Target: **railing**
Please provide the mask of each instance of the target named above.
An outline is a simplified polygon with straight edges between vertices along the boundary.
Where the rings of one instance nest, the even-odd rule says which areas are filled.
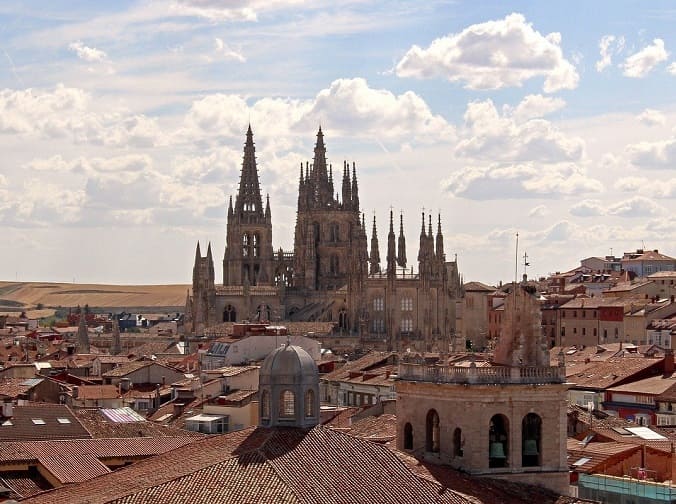
[[[478,367],[474,366],[467,367],[449,366],[442,366],[400,362],[398,376],[400,380],[441,383],[504,384],[532,384],[565,383],[565,369],[560,367],[538,366],[511,367],[503,366]]]

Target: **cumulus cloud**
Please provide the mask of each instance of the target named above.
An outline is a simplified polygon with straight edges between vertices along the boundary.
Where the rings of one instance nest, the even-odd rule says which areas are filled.
[[[531,119],[540,118],[562,109],[566,104],[564,100],[560,98],[556,98],[539,95],[527,95],[512,112],[508,106],[506,110],[511,112],[516,122],[520,123]]]
[[[651,109],[645,109],[642,113],[637,116],[637,119],[648,126],[663,125],[666,123],[666,116],[661,112],[657,110]]]
[[[544,101],[532,97],[528,97],[516,107],[514,115],[509,114],[509,109],[501,115],[491,100],[471,102],[467,107],[464,117],[465,127],[456,148],[456,155],[478,159],[495,160],[514,162],[525,162],[530,161],[553,162],[578,161],[584,156],[584,143],[582,139],[568,136],[556,129],[551,122],[541,119],[532,119],[521,123],[538,108],[553,110],[563,105],[556,100]],[[514,116],[519,116],[519,122]]]
[[[587,217],[604,215],[605,211],[599,200],[582,200],[571,207],[570,210],[571,215],[582,217]]]
[[[638,193],[651,198],[676,198],[676,178],[666,179],[661,179],[657,185],[654,179],[650,179],[643,177],[635,177],[625,177],[618,179],[614,186],[618,191],[627,192]]]
[[[371,88],[363,78],[336,80],[310,100],[297,100],[285,98],[263,98],[249,105],[242,97],[234,95],[214,94],[194,102],[187,114],[182,134],[203,138],[214,134],[240,137],[245,130],[247,118],[251,118],[255,131],[261,137],[270,139],[296,132],[306,132],[320,124],[334,135],[352,135],[356,124],[362,137],[376,137],[383,140],[404,138],[408,141],[414,138],[420,141],[453,140],[454,129],[440,116],[434,115],[421,97],[410,91],[396,95],[387,90]]]
[[[603,187],[600,182],[587,176],[582,169],[574,165],[567,164],[547,165],[543,166],[532,164],[520,164],[507,166],[467,167],[456,171],[442,182],[442,188],[451,195],[471,199],[481,200],[523,198],[539,198],[547,196],[560,196],[585,193],[602,193]]]
[[[76,41],[69,44],[69,50],[76,53],[77,57],[85,61],[90,62],[98,62],[103,61],[107,59],[107,55],[104,51],[91,47],[86,46],[80,41]]]
[[[54,90],[20,90],[4,89],[0,91],[0,133],[42,136],[48,138],[62,138],[70,136],[75,143],[90,143],[109,146],[126,147],[149,147],[161,144],[165,141],[156,119],[140,115],[129,115],[121,111],[97,112],[93,110],[93,102],[90,94],[78,88],[71,88],[58,84]]]
[[[612,64],[612,59],[613,53],[617,55],[623,51],[625,44],[625,40],[623,36],[617,37],[613,35],[604,35],[599,42],[600,58],[596,63],[596,68],[597,72],[602,72],[606,68]]]
[[[436,39],[426,48],[413,45],[395,67],[396,74],[401,77],[428,78],[444,77],[452,82],[464,82],[467,89],[498,89],[506,87],[521,87],[525,81],[535,77],[545,77],[543,90],[549,93],[564,89],[573,89],[578,86],[579,76],[573,64],[562,56],[560,33],[551,33],[544,36],[534,29],[522,14],[514,13],[502,19],[469,26],[461,32]]]
[[[214,51],[217,56],[222,59],[228,60],[232,60],[243,63],[247,60],[240,52],[233,49],[226,44],[225,44],[223,40],[219,38],[214,38]]]
[[[662,39],[654,39],[652,45],[647,46],[638,52],[628,57],[623,64],[624,76],[635,78],[640,78],[644,77],[660,63],[668,59],[669,54],[666,50]]]
[[[676,62],[674,62],[669,65],[667,69],[670,74],[675,75],[676,75]]]
[[[632,164],[640,167],[651,168],[672,169],[676,164],[676,138],[672,138],[667,140],[652,142],[640,142],[635,144],[631,144],[626,147],[626,151]]]
[[[616,216],[630,218],[649,217],[659,215],[665,212],[664,208],[645,196],[636,196],[629,199],[610,205],[603,205],[599,200],[584,200],[571,207],[570,212],[572,215],[580,217],[611,216]]]

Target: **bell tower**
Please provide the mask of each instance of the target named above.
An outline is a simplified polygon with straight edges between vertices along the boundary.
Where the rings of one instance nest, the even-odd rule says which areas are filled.
[[[227,220],[226,245],[223,263],[223,284],[239,286],[247,283],[251,285],[273,285],[273,258],[271,214],[269,196],[264,209],[259,183],[252,129],[248,126],[238,192],[233,206],[232,196],[229,202]]]

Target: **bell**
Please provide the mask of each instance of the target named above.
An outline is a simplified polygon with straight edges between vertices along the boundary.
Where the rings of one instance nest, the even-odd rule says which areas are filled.
[[[524,442],[524,446],[523,455],[526,456],[536,456],[539,454],[537,446],[537,440],[533,439],[526,439]]]
[[[489,458],[504,459],[506,458],[504,451],[503,443],[499,442],[492,442],[490,445]]]

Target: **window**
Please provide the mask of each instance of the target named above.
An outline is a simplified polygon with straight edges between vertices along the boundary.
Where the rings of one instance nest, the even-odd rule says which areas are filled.
[[[540,466],[541,427],[542,421],[538,414],[529,413],[522,419],[522,466],[527,467]]]
[[[374,298],[373,302],[374,310],[375,311],[383,311],[384,309],[384,299],[382,298]]]
[[[336,223],[331,223],[329,228],[330,232],[330,236],[329,237],[330,241],[335,243],[340,241],[340,229],[338,224]]]
[[[439,414],[433,409],[428,412],[426,420],[426,452],[439,453],[440,449],[440,441],[439,436],[440,432],[439,425]]]
[[[242,254],[244,257],[248,257],[250,253],[250,239],[248,234],[243,234],[242,239]]]
[[[226,322],[235,322],[236,320],[236,309],[231,305],[227,305],[224,310],[223,315],[223,321]]]
[[[463,457],[463,445],[464,443],[462,439],[462,430],[459,428],[455,428],[453,436],[453,455],[456,457]]]
[[[413,299],[411,298],[402,298],[401,301],[401,310],[404,311],[412,311],[413,309]]]
[[[258,233],[253,234],[253,256],[255,257],[259,257],[260,255],[260,237]]]
[[[597,335],[597,328],[593,328],[593,336],[596,337]]]
[[[373,319],[372,322],[372,332],[375,333],[384,333],[385,331],[385,327],[384,320],[382,319]]]
[[[508,467],[509,429],[509,422],[505,416],[499,414],[492,417],[489,424],[489,467],[493,468]]]
[[[334,276],[337,276],[339,273],[339,260],[338,256],[334,254],[330,258],[330,269],[329,273]]]
[[[402,319],[401,322],[401,332],[412,332],[413,330],[413,323],[412,319]]]
[[[586,328],[583,327],[582,330],[582,335],[585,336],[586,334]]]
[[[293,392],[289,390],[284,390],[281,395],[280,406],[280,417],[294,417],[295,413],[295,397]]]
[[[314,407],[315,399],[315,395],[313,389],[308,389],[305,394],[305,417],[315,417],[315,405]]]
[[[261,418],[265,419],[269,418],[270,414],[270,398],[268,390],[263,390],[261,396]]]
[[[404,449],[408,450],[412,450],[413,448],[413,429],[411,424],[407,422],[404,427]]]

